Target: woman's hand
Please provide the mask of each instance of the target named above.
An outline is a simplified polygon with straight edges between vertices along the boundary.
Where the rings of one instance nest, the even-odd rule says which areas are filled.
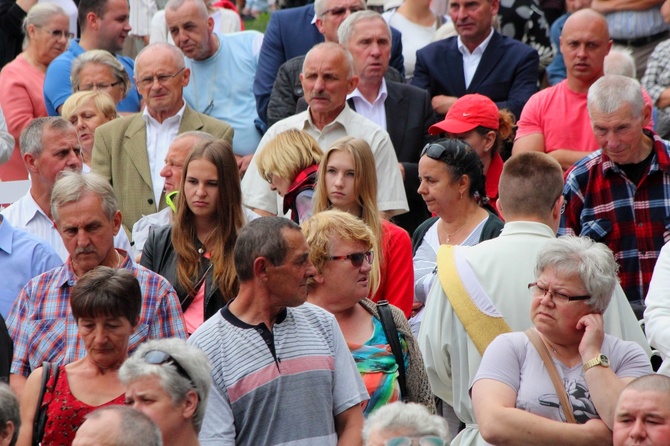
[[[585,330],[579,345],[579,353],[582,358],[582,362],[586,362],[594,358],[600,353],[604,339],[604,322],[602,314],[598,313],[591,313],[580,318],[576,326],[577,330]]]

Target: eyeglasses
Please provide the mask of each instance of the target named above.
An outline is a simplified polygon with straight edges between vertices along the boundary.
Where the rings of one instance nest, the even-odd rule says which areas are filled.
[[[528,284],[528,289],[532,297],[537,298],[543,297],[548,294],[551,300],[555,302],[567,302],[587,300],[591,298],[591,296],[587,295],[569,296],[565,294],[550,290],[541,286],[537,282]]]
[[[123,82],[119,80],[119,81],[111,83],[99,83],[89,84],[82,86],[80,86],[79,90],[82,91],[103,90],[107,90],[118,85],[122,84]]]
[[[354,267],[360,267],[363,263],[364,259],[368,264],[372,264],[374,257],[373,251],[369,251],[364,253],[354,253],[342,256],[331,256],[327,258],[330,260],[350,260]]]
[[[183,367],[179,363],[179,362],[167,353],[159,350],[151,350],[146,353],[143,358],[147,364],[157,365],[170,364],[174,366],[181,377],[186,378],[194,386],[193,381],[189,375]]]
[[[422,158],[425,154],[432,159],[438,160],[442,159],[447,150],[445,147],[439,144],[435,144],[429,143],[423,149],[420,155]]]
[[[347,12],[345,11],[348,11],[353,14],[354,13],[361,11],[364,9],[359,6],[353,6],[345,7],[342,6],[333,8],[327,10],[322,13],[322,16],[329,14],[330,14],[336,17],[341,16]]]
[[[48,33],[51,37],[56,39],[60,39],[64,37],[69,40],[73,38],[74,34],[70,32],[61,30],[50,30],[46,28],[42,28],[44,31]]]
[[[420,437],[397,437],[386,440],[385,446],[444,446],[447,444],[446,441],[439,437],[435,436],[422,436]]]
[[[185,70],[185,66],[175,73],[171,75],[163,75],[149,76],[139,79],[138,83],[143,87],[151,87],[155,80],[161,85],[165,84],[165,83],[174,78],[178,75]]]

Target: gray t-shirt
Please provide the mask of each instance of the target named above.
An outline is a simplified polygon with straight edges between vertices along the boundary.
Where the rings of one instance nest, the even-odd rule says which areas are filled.
[[[516,407],[540,416],[562,422],[566,421],[550,377],[539,354],[524,332],[514,332],[498,336],[489,346],[485,352],[478,370],[472,384],[481,379],[492,379],[508,385],[517,393]],[[606,334],[600,351],[610,359],[610,367],[619,378],[629,377],[633,378],[653,373],[649,360],[640,346],[633,342],[624,341]],[[599,418],[587,387],[582,364],[569,368],[556,359],[552,358],[570,399],[575,417],[580,424],[594,418]]]

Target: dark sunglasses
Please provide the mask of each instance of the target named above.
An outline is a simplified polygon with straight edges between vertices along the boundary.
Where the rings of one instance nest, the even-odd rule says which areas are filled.
[[[327,258],[330,260],[350,260],[354,267],[360,267],[363,263],[364,259],[368,264],[372,264],[374,257],[373,251],[369,251],[364,253],[354,253],[342,256],[331,256]]]
[[[181,376],[187,379],[193,386],[193,382],[190,376],[184,368],[180,365],[178,361],[167,353],[159,350],[151,350],[146,353],[143,358],[147,364],[157,365],[170,364],[174,366],[179,374]]]

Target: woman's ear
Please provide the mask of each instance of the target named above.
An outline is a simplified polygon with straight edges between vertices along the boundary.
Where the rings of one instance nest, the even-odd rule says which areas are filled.
[[[483,135],[484,139],[484,148],[486,152],[490,152],[493,147],[495,143],[496,139],[496,132],[494,131],[490,131]]]
[[[188,419],[192,418],[196,411],[200,402],[199,397],[195,390],[191,389],[187,393],[182,403],[182,415],[184,419]]]

